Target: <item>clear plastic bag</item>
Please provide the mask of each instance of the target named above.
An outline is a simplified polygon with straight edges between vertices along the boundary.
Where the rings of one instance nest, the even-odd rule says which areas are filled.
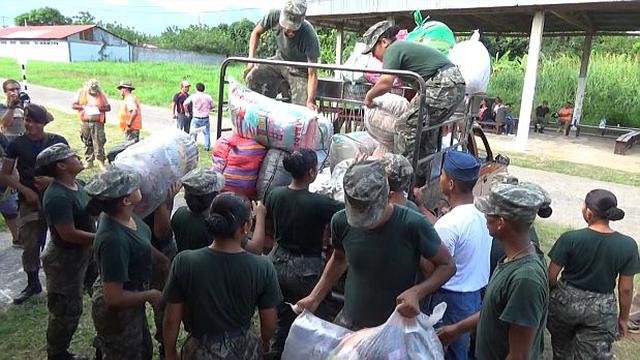
[[[446,309],[446,304],[442,303],[435,307],[433,314],[429,316],[422,313],[415,318],[406,318],[395,311],[384,324],[378,327],[360,330],[345,337],[327,359],[336,360],[371,360],[375,359],[398,360],[429,360],[444,359],[444,351],[433,327],[442,317]]]
[[[311,313],[305,310],[296,318],[291,327],[285,345],[281,360],[325,360],[345,336],[352,333],[347,329],[323,320],[315,316]]]

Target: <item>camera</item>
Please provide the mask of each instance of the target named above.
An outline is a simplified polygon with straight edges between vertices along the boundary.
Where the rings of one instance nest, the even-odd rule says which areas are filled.
[[[23,109],[27,107],[30,103],[30,97],[27,92],[23,91],[21,91],[18,96],[19,104],[20,102],[21,106]]]

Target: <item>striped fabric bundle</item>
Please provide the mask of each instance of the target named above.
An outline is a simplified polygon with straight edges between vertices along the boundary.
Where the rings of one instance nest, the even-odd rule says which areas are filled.
[[[213,168],[223,174],[225,178],[225,186],[223,191],[229,191],[239,193],[251,198],[255,198],[256,194],[256,184],[260,168],[267,151],[265,147],[250,139],[246,139],[232,134],[232,136],[222,137],[217,141],[212,153],[213,163]]]

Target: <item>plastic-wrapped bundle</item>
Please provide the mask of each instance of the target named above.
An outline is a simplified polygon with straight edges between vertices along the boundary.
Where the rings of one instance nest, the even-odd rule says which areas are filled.
[[[486,92],[491,74],[491,59],[488,51],[484,45],[480,42],[480,34],[478,30],[475,30],[470,39],[456,44],[450,52],[448,57],[454,64],[458,65],[466,84],[466,94],[472,94],[482,92]]]
[[[284,103],[267,97],[252,91],[231,80],[230,85],[230,100],[229,104],[234,133],[241,137],[254,140],[268,148],[276,148],[287,151],[293,151],[305,148],[316,150],[327,150],[330,144],[330,138],[333,132],[333,125],[330,120],[306,107],[297,105]]]
[[[331,197],[333,196],[333,192],[331,182],[331,173],[329,168],[323,168],[317,176],[314,182],[309,185],[309,191],[313,193],[317,193]]]
[[[226,137],[222,137],[217,141],[212,153],[213,163],[213,168],[223,174],[225,178],[225,184],[224,191],[230,191],[242,194],[252,199],[256,194],[256,185],[259,171],[267,150],[261,145],[250,139],[246,139],[233,135]]]
[[[337,201],[344,202],[344,193],[343,182],[344,176],[348,168],[354,163],[355,159],[347,159],[337,164],[331,174],[331,180],[330,182],[332,190],[332,194],[333,198]]]
[[[353,158],[359,153],[366,153],[367,155],[371,155],[378,145],[378,142],[374,139],[365,131],[358,131],[345,134],[337,134],[333,135],[329,152],[329,159],[330,167],[332,171],[338,163],[346,159]]]
[[[325,360],[340,342],[342,338],[351,332],[347,329],[323,320],[315,316],[311,313],[305,310],[296,318],[291,327],[287,338],[282,356],[282,360],[296,360],[300,359],[309,360]]]
[[[403,116],[405,116],[410,107],[409,101],[403,97],[395,94],[388,93],[373,99],[374,108],[367,108],[364,115],[365,127],[367,131],[375,140],[389,148],[393,148],[396,121]]]
[[[289,173],[284,169],[283,160],[289,153],[285,151],[276,149],[268,150],[260,168],[257,183],[257,198],[260,200],[264,200],[265,196],[275,187],[288,185],[292,179]]]
[[[422,313],[415,318],[406,318],[395,311],[384,324],[374,328],[364,329],[353,333],[345,337],[327,359],[336,360],[394,359],[421,360],[435,360],[444,359],[443,347],[439,340],[433,327],[442,317],[446,308],[446,303],[441,303],[434,309],[434,313],[430,317]]]
[[[141,184],[142,201],[135,207],[135,212],[144,218],[155,210],[159,205],[165,202],[170,185],[178,181],[188,172],[198,166],[198,152],[196,144],[189,135],[181,131],[171,129],[151,136],[127,148],[118,155],[113,163],[117,168],[137,172],[143,180]]]

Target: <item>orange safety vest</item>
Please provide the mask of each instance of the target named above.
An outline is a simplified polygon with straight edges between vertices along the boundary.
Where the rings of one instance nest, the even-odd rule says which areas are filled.
[[[561,108],[558,112],[558,119],[564,122],[568,122],[572,121],[573,109],[574,108]]]
[[[120,129],[125,130],[141,130],[142,124],[141,110],[139,102],[137,98],[132,94],[130,94],[125,97],[121,103],[119,116],[120,120]],[[130,127],[126,126],[130,119],[130,111],[136,110],[137,114],[132,123]],[[129,109],[127,105],[127,101],[129,97],[132,97],[136,107],[135,109]]]
[[[90,96],[87,89],[81,89],[79,97],[78,104],[82,106],[88,104],[88,97]],[[108,102],[103,92],[99,92],[98,99],[97,103],[99,108],[104,107]],[[105,123],[106,116],[104,112],[101,112],[99,118],[99,123]],[[84,115],[84,110],[78,110],[78,117],[80,121],[83,121]]]

